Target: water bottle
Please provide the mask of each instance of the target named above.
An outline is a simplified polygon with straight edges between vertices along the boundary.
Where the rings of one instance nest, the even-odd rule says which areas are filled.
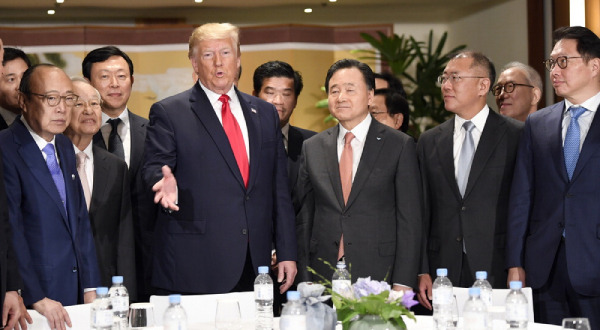
[[[92,304],[91,309],[91,320],[90,324],[92,329],[97,330],[111,330],[113,325],[113,313],[111,301],[108,295],[108,287],[98,287],[96,290],[97,297]]]
[[[163,317],[163,322],[164,330],[187,330],[187,316],[185,311],[180,304],[181,300],[181,295],[177,294],[173,294],[169,296],[169,301],[170,305],[166,310]]]
[[[510,291],[506,299],[506,321],[511,329],[527,329],[528,323],[528,309],[529,311],[528,302],[526,296],[521,292],[522,284],[520,281],[510,281]]]
[[[279,326],[280,330],[307,330],[306,321],[306,311],[304,305],[300,301],[300,293],[297,291],[287,291],[287,302],[284,306],[281,314]]]
[[[480,294],[481,290],[477,287],[470,287],[469,290],[469,299],[465,303],[463,311],[464,327],[462,327],[466,330],[478,330],[491,329],[491,319],[489,318],[488,309],[485,303],[480,298]]]
[[[129,297],[128,292],[123,283],[123,276],[113,276],[112,281],[113,285],[108,292],[113,308],[114,318],[113,322],[115,330],[126,330],[128,327],[128,321],[127,317],[129,306]]]
[[[332,290],[343,297],[348,298],[352,298],[352,293],[351,278],[350,274],[346,268],[346,265],[344,261],[339,261],[336,266],[336,269],[333,275],[332,280]],[[338,300],[339,298],[334,295],[332,299]]]
[[[440,268],[436,270],[437,277],[432,285],[433,303],[433,317],[436,330],[453,329],[455,325],[453,321],[452,311],[453,309],[453,287],[451,282],[447,277],[448,272],[446,268]]]
[[[257,319],[256,328],[258,330],[271,330],[273,327],[273,282],[269,274],[269,266],[261,266],[257,268],[259,273],[254,283],[254,293]]]
[[[487,271],[476,271],[476,280],[472,287],[480,288],[480,298],[486,305],[489,313],[492,306],[492,288],[491,284],[487,280]]]

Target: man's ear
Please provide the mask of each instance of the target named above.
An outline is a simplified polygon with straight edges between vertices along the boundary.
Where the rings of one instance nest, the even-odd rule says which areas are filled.
[[[399,130],[402,125],[403,121],[403,117],[404,117],[402,113],[398,113],[393,115],[392,114],[393,124],[395,129],[398,130]]]

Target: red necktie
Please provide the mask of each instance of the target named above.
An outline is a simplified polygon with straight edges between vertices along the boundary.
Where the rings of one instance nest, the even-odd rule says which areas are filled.
[[[351,142],[355,137],[353,133],[347,132],[344,138],[344,147],[342,151],[339,163],[339,167],[344,203],[346,204],[351,191],[352,183],[353,157],[353,152]],[[338,256],[338,260],[344,256],[344,247],[343,232],[339,244]]]
[[[239,124],[231,112],[229,104],[229,95],[224,94],[219,97],[219,99],[222,103],[222,124],[229,141],[244,182],[245,186],[248,187],[249,165],[245,144]]]

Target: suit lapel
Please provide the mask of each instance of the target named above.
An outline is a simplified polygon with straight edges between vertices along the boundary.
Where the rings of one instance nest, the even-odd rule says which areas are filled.
[[[94,145],[95,145],[104,149],[107,150],[107,147],[104,141],[101,130],[100,130],[94,135],[93,140]]]
[[[79,197],[80,190],[78,189],[81,183],[77,181],[76,168],[73,145],[70,140],[61,134],[56,136],[55,142],[58,155],[65,185],[65,190],[67,198],[66,206],[67,210],[66,217],[67,217],[72,236],[76,238],[77,230],[77,224],[80,196]]]
[[[593,119],[589,130],[585,138],[573,175],[571,182],[575,181],[580,173],[592,156],[596,153],[600,146],[600,120],[598,114],[600,110],[600,106],[599,106]]]
[[[506,130],[506,123],[502,121],[500,116],[491,109],[490,108],[488,117],[484,126],[484,128],[474,155],[465,192],[464,198],[468,197],[473,187],[480,176],[491,156],[495,151],[497,145],[504,137]]]
[[[98,206],[95,201],[98,196],[102,196],[106,193],[106,189],[108,184],[108,180],[106,180],[109,174],[109,170],[108,164],[106,161],[106,157],[107,157],[105,153],[98,152],[99,148],[100,147],[94,146],[92,150],[93,150],[94,161],[93,180],[94,184],[92,190],[90,206],[89,210],[92,214]]]
[[[234,156],[230,143],[221,123],[213,110],[213,107],[208,98],[202,89],[199,84],[195,84],[190,97],[191,109],[198,118],[203,126],[211,137],[217,148],[227,164],[230,170],[239,182],[242,187],[244,187],[242,176]]]
[[[129,168],[132,177],[135,177],[136,173],[135,172],[140,168],[139,164],[142,162],[143,154],[143,150],[145,142],[145,122],[141,120],[138,116],[134,115],[131,111],[127,110],[129,118],[131,142],[130,159],[130,164]]]
[[[288,142],[287,155],[288,159],[287,166],[289,180],[291,188],[295,184],[297,180],[298,168],[298,159],[301,153],[302,143],[303,142],[301,133],[296,130],[296,128],[290,125],[288,133]]]
[[[256,105],[253,104],[250,99],[246,100],[240,92],[235,88],[245,119],[248,132],[249,145],[250,161],[249,166],[250,170],[248,186],[248,190],[250,191],[254,185],[258,172],[259,162],[261,150],[262,132],[260,124],[260,117],[256,108]]]
[[[371,123],[367,134],[364,143],[363,151],[359,163],[352,186],[346,207],[350,207],[362,189],[362,188],[372,172],[377,159],[385,140],[385,133],[384,126],[375,120],[373,119]]]
[[[564,157],[562,135],[562,122],[564,106],[564,100],[554,105],[551,110],[544,115],[543,122],[541,126],[543,136],[546,141],[547,139],[550,150],[550,154],[558,175],[567,183],[568,179]]]
[[[325,165],[331,182],[331,186],[340,206],[340,209],[344,209],[345,205],[343,198],[343,195],[339,170],[339,163],[337,153],[337,138],[339,134],[339,124],[332,129],[327,130],[327,136],[324,137],[324,145],[323,156],[325,159]]]
[[[462,199],[456,180],[453,150],[454,117],[451,118],[437,127],[440,131],[435,142],[436,146],[435,148],[438,152],[438,159],[443,172],[457,199]]]

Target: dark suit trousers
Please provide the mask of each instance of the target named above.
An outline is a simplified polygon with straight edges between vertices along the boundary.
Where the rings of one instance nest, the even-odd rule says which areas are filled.
[[[572,317],[584,317],[588,318],[592,329],[600,329],[600,296],[586,296],[579,294],[573,289],[568,274],[567,263],[565,249],[565,243],[561,242],[547,283],[539,289],[533,290],[534,310],[535,322],[554,324],[561,325],[563,318]]]

